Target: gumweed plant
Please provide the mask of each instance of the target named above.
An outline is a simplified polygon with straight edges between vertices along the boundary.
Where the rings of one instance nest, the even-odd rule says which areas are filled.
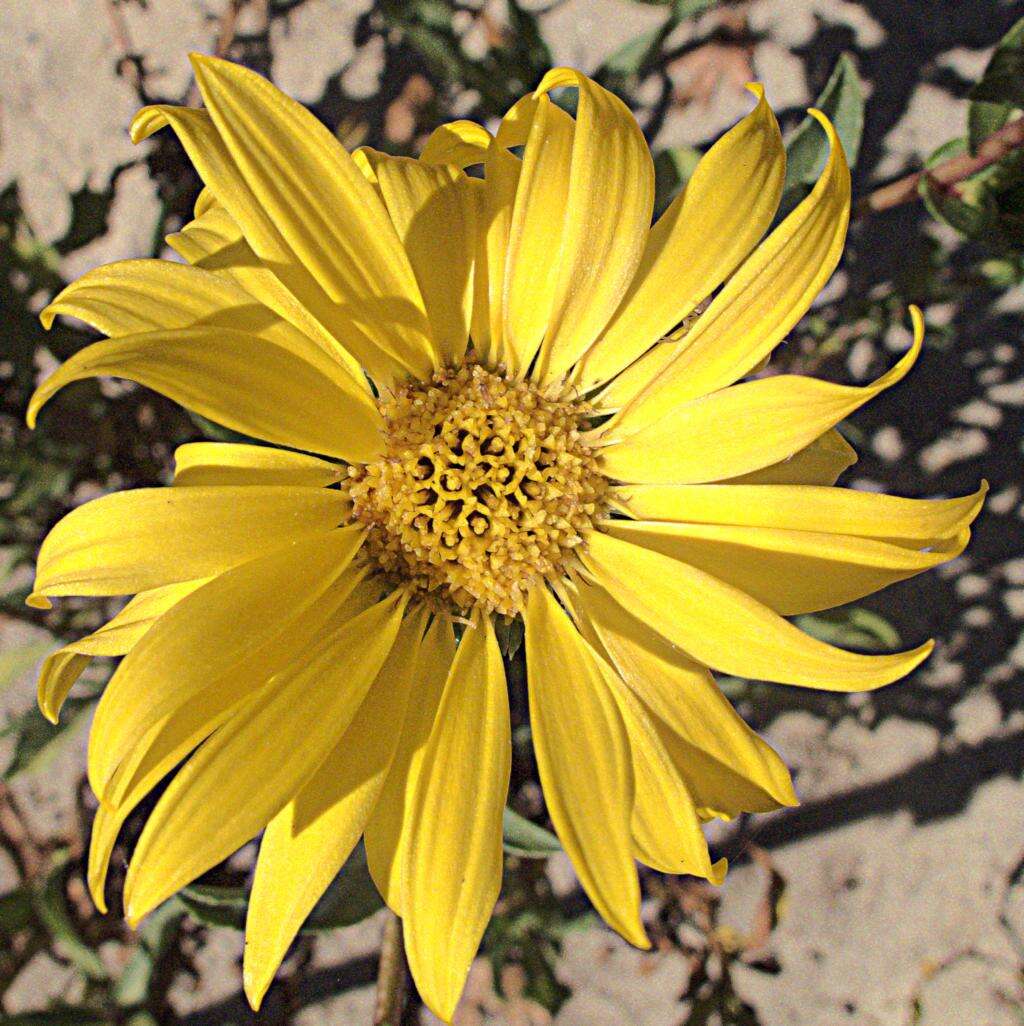
[[[847,603],[957,556],[984,496],[918,501],[834,486],[856,456],[835,425],[908,373],[922,347],[923,319],[912,307],[913,345],[890,370],[866,388],[759,371],[828,280],[843,250],[850,209],[850,174],[834,127],[814,110],[831,152],[811,193],[772,230],[786,169],[778,123],[757,85],[754,110],[709,149],[683,192],[653,225],[654,168],[642,131],[621,100],[573,69],[554,69],[489,132],[464,120],[437,129],[418,160],[343,147],[309,112],[251,71],[220,59],[193,59],[205,109],[147,106],[132,123],[135,141],[170,127],[205,181],[193,219],[167,241],[183,260],[129,260],[93,270],[58,294],[41,317],[75,316],[108,337],[75,354],[36,390],[28,421],[66,384],[99,375],[132,379],[259,443],[199,442],[178,447],[173,486],[112,493],[72,510],[42,543],[30,604],[45,608],[54,596],[135,596],[104,628],[48,657],[39,683],[40,708],[52,720],[92,655],[124,656],[99,702],[89,739],[88,776],[98,799],[87,877],[101,911],[110,853],[127,815],[177,766],[134,848],[123,891],[132,924],[262,832],[248,909],[243,985],[256,1008],[309,911],[362,837],[375,885],[402,922],[409,965],[426,1004],[448,1022],[501,888],[502,814],[511,774],[510,711],[498,631],[522,623],[533,746],[549,817],[594,907],[629,943],[646,948],[636,864],[721,881],[725,862],[711,862],[701,822],[797,804],[787,766],[734,712],[710,672],[841,692],[879,688],[911,672],[932,647],[876,656],[843,651],[805,633],[785,618]],[[552,89],[575,95],[575,116],[551,100]]]

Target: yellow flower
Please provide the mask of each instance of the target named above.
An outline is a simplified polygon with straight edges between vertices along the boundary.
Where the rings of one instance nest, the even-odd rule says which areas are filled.
[[[32,604],[67,595],[137,595],[107,626],[49,658],[40,685],[40,705],[51,719],[91,655],[126,655],[99,703],[89,745],[89,779],[101,802],[90,850],[89,883],[101,908],[109,852],[127,815],[166,774],[185,761],[151,814],[131,860],[124,901],[133,922],[265,829],[249,905],[244,987],[257,1007],[301,922],[362,835],[375,883],[404,922],[408,957],[421,993],[440,1018],[449,1020],[501,885],[501,818],[510,776],[509,704],[494,622],[523,619],[533,741],[549,815],[597,911],[630,942],[646,947],[635,863],[720,881],[725,863],[711,864],[700,822],[796,804],[787,768],[719,693],[709,671],[840,692],[880,687],[912,671],[932,645],[890,655],[852,654],[811,638],[784,618],[848,602],[957,556],[984,495],[922,502],[831,487],[855,456],[834,425],[906,374],[921,348],[922,319],[915,309],[913,348],[876,383],[859,389],[785,374],[746,381],[805,312],[839,261],[849,215],[850,176],[833,127],[818,113],[832,152],[812,193],[768,236],[785,175],[779,127],[758,86],[756,109],[711,148],[682,194],[652,228],[653,165],[638,124],[620,100],[575,71],[557,68],[509,111],[494,136],[466,121],[437,130],[418,161],[364,149],[350,155],[309,113],[252,72],[218,59],[194,58],[206,110],[146,107],[132,125],[137,140],[170,125],[206,182],[194,219],[168,241],[188,264],[136,259],[95,270],[64,290],[42,314],[77,316],[110,337],[77,353],[37,390],[28,418],[69,381],[105,374],[160,390],[203,416],[282,448],[206,442],[179,447],[174,486],[110,494],[71,512],[42,544]],[[577,91],[575,118],[548,99],[559,86]]]

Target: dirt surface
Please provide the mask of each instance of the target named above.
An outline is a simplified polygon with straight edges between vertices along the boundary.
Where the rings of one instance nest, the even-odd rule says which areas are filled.
[[[670,894],[679,906],[705,909],[713,930],[697,938],[666,914],[663,884],[649,881],[646,912],[667,939],[650,954],[635,952],[602,927],[584,923],[566,934],[554,974],[568,995],[554,1016],[531,998],[513,968],[496,979],[483,959],[473,974],[459,1023],[666,1026],[714,1022],[762,1026],[1020,1026],[1024,939],[1024,558],[1020,464],[1024,392],[1024,294],[974,285],[951,289],[924,310],[930,324],[941,326],[910,378],[857,415],[853,427],[861,459],[845,478],[853,486],[919,496],[963,494],[987,478],[992,494],[967,554],[942,570],[902,584],[864,604],[890,621],[907,644],[935,636],[937,652],[911,680],[872,695],[845,699],[797,690],[756,688],[742,695],[741,709],[793,766],[801,808],[716,829],[713,839],[734,864],[720,892]],[[82,189],[108,197],[104,229],[82,246],[58,246],[55,271],[66,279],[109,260],[152,254],[166,204],[147,162],[157,143],[131,146],[125,129],[140,100],[120,58],[144,67],[149,97],[181,99],[189,94],[188,48],[211,50],[228,7],[213,0],[152,0],[147,4],[70,0],[57,4],[4,0],[0,5],[0,189],[16,184],[25,219],[42,245],[67,240]],[[677,30],[678,57],[636,90],[637,111],[657,148],[705,144],[750,108],[742,83],[756,77],[792,126],[843,50],[852,52],[870,101],[854,191],[914,167],[963,122],[966,89],[1021,6],[990,1],[897,3],[881,0],[757,0],[728,7],[728,18],[745,18],[745,45],[723,41],[710,12]],[[385,59],[389,41],[361,30],[369,2],[301,1],[244,8],[235,32],[247,59],[341,130],[408,142],[419,101],[415,74]],[[167,1021],[196,1026],[232,1023],[370,1023],[380,918],[300,945],[259,1017],[246,1010],[239,993],[241,934],[196,926],[187,937],[189,959],[169,983]],[[954,277],[974,256],[914,203],[855,225],[846,262],[825,299],[865,295],[943,254]],[[530,3],[554,59],[591,71],[628,40],[663,23],[665,7],[614,0]],[[90,810],[79,789],[84,762],[82,729],[45,769],[20,776],[10,785],[37,838],[65,837]],[[2,999],[9,1016],[78,998],[82,980],[59,950],[34,954]],[[0,622],[3,651],[28,653],[17,681],[0,694],[0,716],[11,717],[32,704],[31,669],[48,635],[22,623]],[[857,341],[838,358],[837,373],[854,382],[874,376],[907,341],[897,328],[879,339]],[[467,54],[487,44],[478,18],[454,14]],[[580,902],[570,869],[556,858],[547,873],[567,903]],[[17,873],[0,855],[0,892],[17,886]],[[451,104],[473,107],[472,89]],[[486,4],[499,24],[504,4]]]

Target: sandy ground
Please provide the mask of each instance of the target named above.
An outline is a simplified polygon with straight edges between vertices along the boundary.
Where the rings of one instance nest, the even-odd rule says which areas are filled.
[[[1018,453],[1024,390],[1019,347],[1024,296],[1010,292],[1001,297],[973,295],[927,312],[952,326],[957,339],[949,350],[929,350],[916,376],[857,422],[865,435],[852,483],[915,495],[960,493],[989,477],[993,496],[968,556],[879,600],[874,607],[892,617],[907,639],[937,636],[938,653],[904,690],[851,701],[836,712],[814,700],[792,702],[764,726],[794,770],[803,808],[752,824],[742,838],[764,848],[785,891],[779,921],[762,949],[733,966],[732,981],[751,1018],[732,1021],[770,1026],[1008,1026],[1021,1023],[1021,955],[1024,942],[1024,789],[1021,774],[1024,577]],[[654,141],[659,147],[705,143],[748,109],[738,85],[752,70],[783,110],[807,104],[840,50],[853,50],[870,99],[859,186],[910,167],[963,120],[964,79],[977,71],[1013,13],[1008,5],[825,0],[759,0],[744,6],[756,39],[747,66],[735,53],[687,56],[668,69],[674,86],[701,96],[660,119]],[[61,258],[66,278],[111,259],[148,255],[161,209],[155,186],[125,130],[138,101],[130,84],[114,72],[119,44],[98,0],[66,0],[58,5],[6,0],[0,6],[1,187],[16,181],[26,217],[40,241],[60,240],[71,222],[71,194],[83,187],[114,190],[107,233]],[[675,1026],[688,1020],[684,995],[693,966],[678,949],[640,955],[599,927],[570,935],[557,972],[572,994],[554,1021],[565,1026]],[[381,66],[381,52],[353,45],[352,29],[367,4],[306,0],[272,24],[269,41],[276,81],[305,102],[317,103],[340,75],[351,94],[374,95]],[[153,96],[181,96],[188,90],[187,49],[207,49],[221,5],[211,0],[151,0],[146,11],[125,3],[123,16],[136,51],[144,55]],[[373,920],[314,944],[297,1024],[368,1023],[372,998],[365,962],[376,949],[380,923]],[[566,0],[540,17],[554,59],[591,70],[625,41],[660,24],[665,9],[615,0]],[[170,998],[181,1023],[254,1022],[238,1001],[239,934],[212,929],[198,940],[197,975],[176,981]],[[20,779],[15,787],[41,832],[58,834],[73,811],[83,755],[76,742],[44,774]],[[719,921],[740,934],[750,930],[765,888],[765,864],[740,856],[721,891]],[[8,1015],[41,1007],[52,997],[73,997],[74,976],[49,954],[39,954],[5,996]],[[904,259],[904,239],[919,228],[921,212],[907,209],[876,220],[856,233],[852,245],[870,252],[880,280]],[[517,1024],[548,1021],[545,1012],[521,1000],[499,1001],[481,964],[462,1021]],[[46,639],[22,626],[0,625],[6,646],[26,647]],[[6,714],[32,700],[29,679],[2,696]],[[856,380],[879,354],[869,349],[849,353],[848,371]],[[680,33],[681,48],[705,31],[701,19]],[[570,891],[564,864],[549,870]],[[940,245],[954,245],[947,232],[931,229]],[[359,984],[337,994],[342,979]]]

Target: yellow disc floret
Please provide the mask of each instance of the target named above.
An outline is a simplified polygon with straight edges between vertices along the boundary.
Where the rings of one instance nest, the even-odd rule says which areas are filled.
[[[477,605],[510,616],[523,609],[528,585],[562,570],[604,506],[605,483],[593,452],[580,440],[589,408],[574,399],[545,397],[530,383],[508,379],[473,363],[435,375],[431,383],[407,383],[379,404],[386,424],[385,452],[378,462],[351,468],[347,485],[353,504],[353,516],[368,526],[367,550],[381,572],[460,611]]]

